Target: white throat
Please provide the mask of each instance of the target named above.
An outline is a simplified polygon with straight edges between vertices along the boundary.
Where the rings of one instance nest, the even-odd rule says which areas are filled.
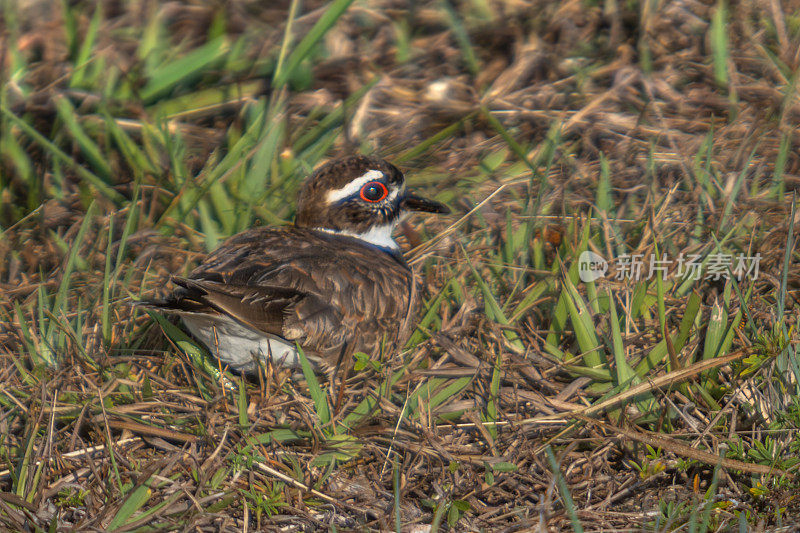
[[[374,226],[367,231],[362,233],[358,233],[345,230],[336,230],[324,228],[316,228],[317,230],[332,234],[350,236],[376,246],[394,251],[399,250],[399,246],[393,239],[392,234],[395,224],[390,223],[385,225]]]

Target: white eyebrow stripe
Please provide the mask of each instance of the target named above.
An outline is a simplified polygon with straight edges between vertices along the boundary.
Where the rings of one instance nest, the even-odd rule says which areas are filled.
[[[371,181],[378,180],[384,176],[383,172],[376,170],[369,170],[364,174],[354,179],[345,186],[339,189],[328,191],[326,198],[328,203],[333,204],[358,192],[363,185]]]

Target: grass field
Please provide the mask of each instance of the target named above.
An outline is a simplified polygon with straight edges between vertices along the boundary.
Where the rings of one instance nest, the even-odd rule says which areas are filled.
[[[800,381],[796,189],[800,188],[799,7],[796,2],[428,0],[189,3],[0,0],[0,428],[0,527],[7,530],[212,531],[288,530],[519,531],[793,531],[800,527]],[[397,234],[423,284],[418,328],[401,354],[357,358],[342,409],[336,412],[325,376],[268,367],[251,379],[223,372],[176,324],[132,308],[128,301],[165,293],[170,275],[184,275],[226,237],[257,224],[288,224],[301,179],[330,158],[359,152],[382,156],[404,169],[410,184],[451,207],[450,217],[412,217]],[[604,271],[581,271],[579,258],[587,251]]]

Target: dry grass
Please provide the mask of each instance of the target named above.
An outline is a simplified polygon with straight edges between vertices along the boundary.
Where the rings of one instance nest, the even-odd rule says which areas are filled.
[[[800,182],[797,76],[800,58],[800,18],[777,1],[744,4],[496,1],[461,2],[356,2],[324,28],[327,3],[304,2],[284,40],[291,5],[150,3],[104,4],[96,19],[94,3],[5,2],[0,47],[0,232],[0,433],[0,523],[7,529],[82,530],[404,529],[422,525],[459,530],[711,530],[796,528],[800,523],[797,474],[800,410],[794,196]],[[355,151],[376,152],[405,168],[411,181],[450,204],[458,214],[448,220],[411,220],[400,237],[423,281],[425,304],[418,331],[402,355],[369,362],[348,382],[348,403],[328,420],[314,384],[285,370],[269,368],[252,380],[218,373],[193,344],[125,305],[125,299],[162,290],[169,274],[183,274],[222,238],[252,224],[290,221],[296,184],[322,159]],[[762,254],[758,279],[689,281],[615,280],[623,264],[611,260],[611,276],[591,284],[578,281],[577,256],[589,248],[608,258],[629,254]],[[304,35],[320,38],[303,52]]]

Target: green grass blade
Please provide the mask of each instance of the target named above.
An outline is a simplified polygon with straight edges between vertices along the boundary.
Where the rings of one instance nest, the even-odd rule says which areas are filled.
[[[614,206],[611,197],[610,170],[608,160],[602,152],[600,154],[600,177],[597,188],[596,197],[596,205],[599,210],[606,213],[610,216],[612,213]]]
[[[397,461],[393,461],[393,483],[394,505],[395,530],[398,532],[402,532],[401,510],[400,505],[401,505],[400,482],[400,469]]]
[[[387,397],[393,386],[402,378],[407,375],[409,369],[406,363],[401,369],[392,374],[390,378],[383,380],[376,394],[370,394],[363,400],[350,412],[345,417],[341,424],[342,428],[352,428],[363,421],[375,412],[378,405],[379,398]]]
[[[785,311],[788,286],[788,278],[792,260],[792,256],[797,240],[793,231],[793,224],[788,225],[786,246],[781,273],[781,281],[778,296],[778,322],[785,338],[790,339],[791,335],[787,327]],[[784,355],[779,356],[779,367],[786,368],[789,362],[796,378],[800,377],[800,362],[795,344],[789,342],[786,348],[786,357],[788,361],[783,361]],[[796,213],[796,195],[793,194],[789,221],[794,221]],[[800,384],[795,379],[795,388],[796,394],[800,395]]]
[[[145,505],[149,499],[152,493],[151,489],[144,485],[140,485],[128,495],[124,502],[112,520],[108,525],[107,530],[114,531],[121,529],[135,513]]]
[[[406,346],[415,346],[425,338],[427,329],[428,331],[434,322],[439,323],[439,314],[441,305],[445,297],[452,293],[451,285],[455,282],[451,279],[433,299],[429,305],[427,305],[427,310],[420,321],[418,322],[415,330],[408,342]]]
[[[40,193],[41,185],[40,181],[36,176],[32,159],[20,144],[20,139],[12,133],[13,126],[8,123],[3,123],[4,128],[0,134],[0,153],[8,158],[12,163],[12,167],[17,174],[20,180],[26,187],[26,207],[31,210],[35,209],[40,203]]]
[[[555,287],[555,282],[553,278],[547,278],[527,287],[525,296],[514,309],[509,319],[513,323],[517,323],[522,316],[536,305],[537,301],[545,295],[553,291]]]
[[[793,233],[794,223],[788,224],[786,243],[781,273],[781,280],[778,295],[778,319],[785,332],[786,328],[785,318],[786,298],[788,278],[792,259],[792,255],[796,241]],[[796,195],[793,194],[789,221],[794,221],[796,212]]]
[[[74,240],[70,245],[70,252],[65,266],[61,283],[58,290],[53,308],[56,312],[61,311],[67,300],[67,293],[69,289],[72,272],[79,257],[79,251],[86,237],[89,228],[93,220],[97,208],[95,202],[92,202],[84,215],[83,220]]]
[[[511,325],[506,317],[488,285],[478,273],[469,261],[467,261],[474,278],[480,289],[483,296],[487,315],[490,319],[494,320],[503,325]],[[503,333],[508,340],[512,348],[519,353],[524,353],[525,349],[516,332],[509,329],[504,329]],[[466,251],[462,246],[462,250],[466,257]]]
[[[325,12],[311,29],[294,49],[286,61],[286,67],[276,72],[273,78],[273,88],[282,88],[293,75],[298,66],[310,55],[315,46],[335,24],[353,2],[353,0],[333,0]]]
[[[778,153],[775,162],[772,183],[772,193],[779,202],[783,198],[786,187],[786,182],[784,174],[791,146],[791,137],[783,132],[781,139]]]
[[[109,222],[104,270],[102,294],[101,307],[101,329],[104,340],[107,344],[110,340],[111,334],[111,323],[109,317],[109,302],[112,282],[111,277],[112,248],[113,240],[114,218],[110,216]]]
[[[25,121],[18,117],[5,107],[0,104],[0,112],[21,129],[27,135],[51,154],[53,158],[70,168],[77,173],[79,177],[93,186],[102,194],[119,205],[125,201],[125,197],[109,186],[105,181],[76,162],[53,143]]]
[[[530,160],[524,147],[519,144],[496,117],[491,112],[488,108],[482,106],[481,110],[483,115],[492,127],[503,139],[514,153],[530,170],[534,176],[538,174],[538,170],[535,164]]]
[[[461,50],[464,63],[471,74],[476,76],[480,71],[480,65],[469,38],[469,35],[465,27],[458,14],[448,0],[442,0],[441,4],[446,15],[449,26]]]
[[[39,352],[31,335],[31,327],[24,315],[18,301],[14,301],[14,310],[17,320],[20,325],[23,341],[28,352],[30,358],[35,361],[34,367],[40,366],[35,363],[48,364],[47,360],[36,361],[39,357]],[[36,380],[30,375],[21,359],[13,356],[12,360],[19,374],[27,385],[33,385]]]
[[[292,38],[292,33],[293,27],[300,5],[300,0],[292,0],[288,12],[285,31],[273,77],[273,81],[279,77],[283,76],[284,66],[285,61]]]
[[[760,143],[756,143],[737,178],[731,191],[726,200],[723,214],[720,221],[719,228],[720,233],[726,228],[726,224],[734,207],[738,195],[743,185],[746,176],[750,168],[751,163],[757,152]]]
[[[110,133],[111,137],[116,145],[119,149],[129,169],[137,176],[144,173],[148,174],[157,175],[158,171],[145,152],[130,137],[120,126],[117,121],[109,113],[104,111],[103,116],[106,131]]]
[[[569,316],[569,311],[567,299],[570,298],[569,293],[565,290],[561,290],[555,307],[552,313],[552,318],[550,327],[551,331],[545,339],[545,344],[554,347],[559,346],[559,340],[565,330]],[[572,263],[567,271],[567,275],[573,286],[579,281],[579,261],[577,260],[584,251],[588,249],[588,223],[582,235],[581,241],[576,249],[571,252],[575,259]],[[554,276],[563,275],[561,264],[557,262],[553,265]]]
[[[437,533],[441,524],[442,520],[447,509],[447,500],[443,498],[438,502],[429,530],[429,533]]]
[[[473,117],[477,113],[473,113],[460,119],[432,135],[413,147],[400,153],[391,159],[398,164],[415,159],[423,154],[436,144],[440,142],[453,137],[457,132],[461,130],[466,122]]]
[[[502,358],[501,353],[498,353],[494,365],[490,387],[490,396],[487,401],[486,408],[486,421],[490,422],[486,427],[493,439],[497,439],[497,428],[496,423],[498,419],[498,407],[501,376],[502,371],[501,366]]]
[[[426,409],[432,410],[453,397],[464,389],[475,377],[464,377],[455,379],[439,378],[433,378],[429,379],[409,396],[407,402],[407,408],[413,418],[419,418],[421,414],[419,407],[419,402],[421,398],[425,401]]]
[[[602,364],[600,343],[595,331],[591,314],[587,306],[576,289],[567,276],[564,276],[564,286],[569,297],[566,300],[571,322],[572,323],[577,341],[583,355],[584,364],[589,368],[598,369]]]
[[[140,513],[135,518],[135,520],[127,521],[128,527],[134,529],[136,525],[144,523],[151,516],[158,516],[161,510],[170,506],[180,499],[185,496],[179,491],[176,492],[166,497],[160,502]],[[143,494],[137,496],[137,499],[143,498]],[[136,504],[132,501],[131,508]],[[147,503],[148,499],[144,501]]]
[[[92,140],[79,123],[76,112],[66,97],[58,96],[54,98],[58,116],[63,122],[69,132],[94,170],[106,181],[110,178],[112,173],[110,165],[107,163],[106,158],[96,143]]]
[[[123,265],[123,260],[127,247],[127,241],[130,236],[136,229],[138,221],[139,209],[139,203],[136,199],[140,198],[141,186],[140,179],[137,177],[134,187],[132,196],[133,200],[130,205],[121,237],[118,244],[118,248],[116,258],[114,274],[115,281]]]
[[[248,403],[247,398],[246,383],[243,376],[241,376],[238,382],[238,398],[237,402],[239,425],[241,428],[245,428],[249,427],[249,420],[247,411]]]
[[[609,302],[609,309],[610,315],[609,319],[611,331],[612,347],[615,364],[616,385],[627,383],[631,385],[637,384],[636,374],[627,361],[619,324],[619,320],[614,299],[609,288],[607,288],[606,292]]]
[[[729,54],[727,24],[727,8],[724,0],[719,0],[716,9],[713,14],[710,28],[711,36],[711,44],[713,60],[713,68],[715,80],[720,87],[728,87],[728,66]]]
[[[306,380],[310,395],[315,405],[317,414],[323,427],[331,421],[330,409],[325,391],[322,389],[311,365],[301,348],[298,344],[296,347],[304,376]],[[343,361],[343,364],[350,364],[350,361]],[[343,384],[338,385],[343,387]]]
[[[67,0],[62,0],[61,5],[61,10],[63,18],[63,23],[65,38],[68,50],[68,57],[73,58],[76,56],[79,44],[78,39],[78,22],[75,13],[77,11],[77,7],[72,6]],[[4,9],[7,7],[5,4]]]
[[[547,458],[551,471],[556,478],[556,482],[566,510],[571,522],[574,533],[583,533],[583,529],[577,514],[575,505],[570,493],[569,488],[560,470],[560,468],[550,445],[547,445],[545,449]]]
[[[720,464],[716,464],[714,468],[711,484],[710,485],[704,496],[704,501],[705,503],[701,517],[700,527],[700,531],[712,531],[711,515],[715,508],[714,504],[716,500],[720,474]]]
[[[178,59],[158,67],[150,73],[148,82],[141,91],[140,96],[143,101],[150,102],[162,95],[180,83],[187,80],[210,67],[216,62],[223,58],[230,48],[230,44],[226,37],[222,36],[208,42]]]
[[[709,359],[715,357],[719,350],[723,339],[724,333],[727,323],[727,317],[721,304],[716,300],[711,308],[703,351],[703,359]]]
[[[28,436],[18,474],[18,477],[13,481],[16,481],[15,494],[20,497],[24,497],[27,493],[32,492],[26,482],[28,478],[28,471],[33,461],[34,447],[37,439],[36,438],[39,434],[38,423],[34,423]]]
[[[197,209],[200,227],[206,244],[206,249],[210,251],[215,249],[218,245],[224,231],[219,226],[211,213],[212,210],[209,204],[208,198],[202,198],[197,204]]]
[[[676,353],[680,353],[685,345],[701,306],[702,300],[698,293],[694,292],[689,298],[678,332],[677,338],[672,340]],[[641,362],[637,365],[635,370],[638,376],[643,377],[664,360],[668,353],[666,343],[663,339],[655,346]]]
[[[150,310],[146,309],[147,314],[156,321],[170,340],[182,351],[188,356],[196,368],[200,369],[212,377],[217,381],[221,381],[228,388],[233,388],[231,381],[225,375],[221,374],[218,368],[212,364],[204,351],[185,333],[179,328],[158,313]]]
[[[96,43],[98,31],[102,17],[102,4],[98,4],[95,8],[94,14],[87,29],[80,47],[74,61],[74,70],[69,85],[71,87],[82,87],[87,84],[86,78],[87,68],[92,58],[92,53]]]

